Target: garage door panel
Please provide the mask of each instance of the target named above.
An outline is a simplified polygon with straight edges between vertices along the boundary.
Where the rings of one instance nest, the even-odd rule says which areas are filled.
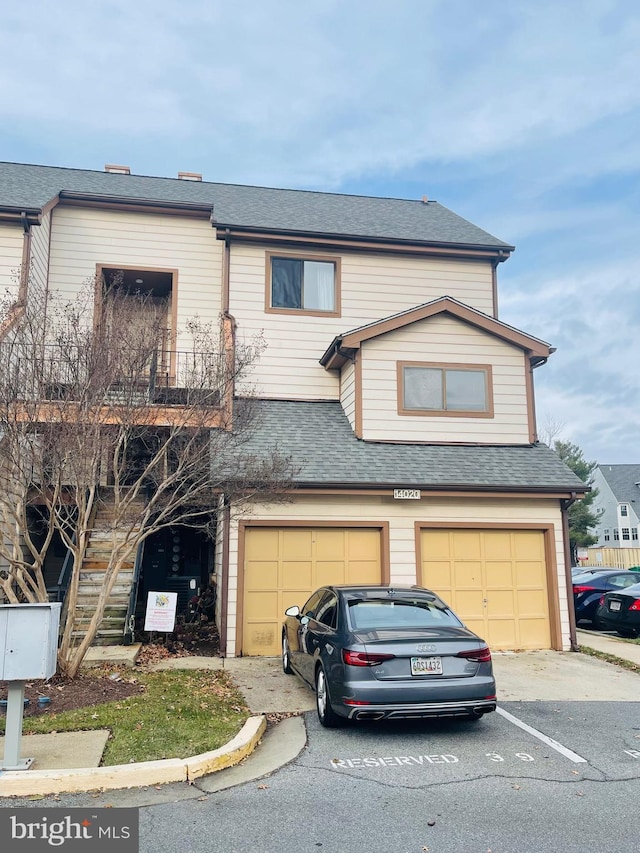
[[[533,616],[544,619],[546,611],[546,598],[541,590],[519,590],[517,594],[518,602],[518,612],[523,617],[529,617]]]
[[[539,562],[527,561],[519,561],[515,563],[516,571],[516,581],[518,586],[539,587],[546,587],[546,573],[544,569],[544,565]]]
[[[512,535],[510,531],[485,531],[483,535],[483,546],[485,559],[490,560],[498,560],[505,557],[510,557],[512,548]]]
[[[380,565],[369,561],[350,561],[348,568],[348,583],[356,585],[364,584],[381,583],[381,576]]]
[[[245,556],[248,561],[261,560],[272,560],[278,562],[280,550],[279,541],[279,533],[277,529],[262,529],[256,531],[256,536],[247,541],[245,551]]]
[[[297,529],[281,531],[281,550],[280,555],[283,560],[310,560],[312,557],[312,531]]]
[[[248,580],[250,587],[263,587],[267,589],[271,588],[278,583],[279,573],[279,566],[278,562],[259,560],[250,562],[250,576]]]
[[[314,584],[314,588],[332,584],[343,584],[347,583],[347,568],[344,561],[325,561],[321,562],[317,562],[315,567]]]
[[[265,589],[260,591],[252,592],[246,596],[245,603],[245,615],[248,620],[254,620],[266,621],[276,620],[280,617],[279,608],[279,595],[275,592],[270,592]]]
[[[429,579],[427,583],[427,577],[423,577],[423,584],[432,589],[435,584],[440,588],[446,588],[450,589],[453,585],[453,565],[449,562],[434,560],[430,560],[429,567]]]
[[[337,552],[341,555],[346,554],[346,531],[330,529],[316,531],[312,534],[315,545],[315,556],[316,560],[320,560],[335,559]]]
[[[455,601],[452,605],[453,609],[466,621],[466,618],[484,618],[484,599],[481,591],[473,590],[466,590],[457,588],[454,593]],[[464,618],[461,614],[465,614]]]
[[[544,542],[542,537],[537,531],[519,531],[514,540],[514,557],[519,560],[529,560],[538,561],[544,559]]]
[[[466,530],[457,528],[446,530],[424,529],[421,535],[422,583],[435,591],[449,603],[467,625],[489,641],[496,650],[550,648],[549,604],[543,532],[533,530]]]
[[[488,592],[486,607],[486,614],[489,619],[499,618],[512,617],[516,610],[515,605],[515,591],[511,589],[507,590],[493,590]]]
[[[493,620],[488,623],[488,629],[484,636],[491,648],[497,651],[513,649],[518,647],[518,634],[516,621],[514,619],[508,620]],[[481,637],[483,632],[480,632]]]
[[[479,562],[455,562],[453,574],[453,586],[457,587],[467,587],[480,586],[482,583],[482,564]]]
[[[481,553],[481,533],[478,531],[457,531],[451,534],[452,538],[452,552],[454,559],[458,560],[469,559],[478,559]]]
[[[374,564],[379,565],[380,561],[380,533],[378,529],[367,529],[365,530],[349,530],[345,532],[346,540],[346,555],[349,562],[356,561],[369,561]]]
[[[314,590],[321,586],[340,583],[379,583],[381,579],[381,537],[379,528],[356,529],[348,528],[267,528],[251,527],[245,531],[245,548],[242,653],[246,655],[278,655],[280,651],[280,633],[285,609],[293,605],[303,606]]]
[[[299,590],[306,590],[311,587],[313,575],[313,563],[310,561],[301,562],[295,561],[288,561],[281,564],[279,576],[270,584],[271,588],[277,588],[281,586],[285,588]]]
[[[248,645],[254,650],[253,654],[262,655],[273,655],[273,648],[279,648],[280,638],[280,624],[273,622],[262,622],[260,623],[249,623],[245,630]]]
[[[514,584],[514,578],[513,563],[504,561],[499,562],[491,561],[485,562],[485,569],[486,585],[488,589],[495,588],[499,589],[506,587],[511,588]]]
[[[431,559],[435,561],[441,560],[443,564],[451,559],[451,537],[449,531],[429,530],[429,550]]]

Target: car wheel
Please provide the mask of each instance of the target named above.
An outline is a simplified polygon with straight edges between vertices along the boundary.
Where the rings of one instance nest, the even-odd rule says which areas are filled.
[[[316,671],[315,683],[316,693],[316,704],[318,719],[322,726],[328,728],[335,728],[344,724],[344,719],[336,714],[331,705],[327,681],[324,669],[321,664]]]
[[[283,670],[285,674],[293,674],[293,670],[291,666],[291,655],[288,640],[286,633],[283,633],[282,640],[282,664]]]

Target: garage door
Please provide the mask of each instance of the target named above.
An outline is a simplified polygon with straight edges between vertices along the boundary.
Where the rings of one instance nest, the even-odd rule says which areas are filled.
[[[487,640],[491,648],[498,650],[551,648],[544,538],[543,532],[518,530],[456,530],[428,529],[421,532],[422,584],[441,595],[452,607],[469,628]]]
[[[242,655],[280,655],[281,632],[284,610],[295,603],[301,607],[313,591],[322,585],[351,583],[356,584],[377,583],[381,582],[381,537],[379,529],[325,528],[314,529],[298,528],[251,528],[245,530],[245,548]]]

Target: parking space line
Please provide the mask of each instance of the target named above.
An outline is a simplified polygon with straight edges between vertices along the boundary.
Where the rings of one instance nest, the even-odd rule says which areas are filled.
[[[587,763],[587,760],[558,742],[520,720],[508,712],[499,707],[495,711],[509,721],[538,739],[568,758],[575,763]]]

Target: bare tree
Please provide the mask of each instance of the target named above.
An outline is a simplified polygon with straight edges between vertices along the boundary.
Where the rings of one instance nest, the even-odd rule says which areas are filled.
[[[142,542],[165,527],[183,525],[209,532],[219,497],[239,506],[259,495],[262,500],[281,500],[292,482],[291,460],[275,450],[268,459],[253,459],[242,451],[256,424],[256,410],[250,399],[234,399],[235,382],[247,375],[262,349],[261,340],[238,346],[232,317],[222,316],[218,327],[192,320],[185,331],[189,350],[163,349],[158,342],[166,340],[166,306],[148,293],[127,293],[117,280],[104,290],[103,282],[92,283],[78,298],[55,307],[47,293],[30,293],[29,301],[6,328],[0,355],[0,470],[8,488],[0,493],[0,514],[6,534],[0,552],[7,566],[0,574],[1,587],[9,601],[42,601],[47,593],[41,566],[55,530],[73,557],[59,652],[59,667],[74,677],[100,626],[111,593],[123,568],[131,565]],[[107,544],[108,556],[88,619],[83,620],[77,608],[81,571],[88,545],[97,539]],[[39,506],[42,526],[37,542],[29,529],[28,506]],[[100,294],[98,310],[93,308],[95,293]]]

